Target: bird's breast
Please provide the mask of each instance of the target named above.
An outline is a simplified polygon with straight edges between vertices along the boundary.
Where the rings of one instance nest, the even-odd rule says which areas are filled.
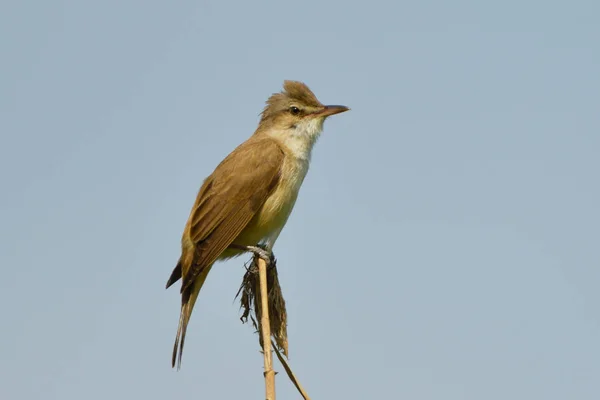
[[[288,155],[283,163],[280,178],[278,183],[271,194],[267,199],[264,204],[241,234],[240,237],[245,244],[255,244],[270,236],[272,234],[281,230],[285,224],[295,204],[300,188],[307,173],[309,164],[308,160],[298,159]]]

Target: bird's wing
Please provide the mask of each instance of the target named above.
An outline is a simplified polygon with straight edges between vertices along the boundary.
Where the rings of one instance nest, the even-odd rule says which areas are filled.
[[[264,203],[278,182],[284,157],[283,151],[274,140],[265,138],[260,140],[250,140],[244,143],[222,161],[212,174],[205,181],[199,192],[188,222],[189,238],[196,246],[193,262],[187,265],[182,265],[182,292],[193,283],[195,279],[204,268],[212,264],[243,230]]]

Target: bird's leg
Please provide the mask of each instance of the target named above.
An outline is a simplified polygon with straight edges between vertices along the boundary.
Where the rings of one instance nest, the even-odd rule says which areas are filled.
[[[270,250],[268,250],[266,246],[262,244],[260,244],[253,246],[248,246],[233,244],[229,246],[236,249],[252,252],[256,256],[262,259],[266,262],[268,269],[272,268],[276,266],[276,259],[273,252]]]

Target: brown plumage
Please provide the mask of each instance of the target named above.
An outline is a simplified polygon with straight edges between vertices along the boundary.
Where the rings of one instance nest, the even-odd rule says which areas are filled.
[[[263,243],[270,250],[288,218],[307,170],[310,151],[326,117],[348,109],[341,106],[323,106],[302,82],[285,81],[283,92],[272,95],[268,100],[256,133],[227,156],[205,180],[199,191],[182,235],[182,254],[167,283],[167,288],[181,278],[181,313],[172,358],[172,365],[180,367],[187,328],[195,302],[210,270],[215,262],[239,255],[243,251],[228,247],[232,244],[247,246]]]

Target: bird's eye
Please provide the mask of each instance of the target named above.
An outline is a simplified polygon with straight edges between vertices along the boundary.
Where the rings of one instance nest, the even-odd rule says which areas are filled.
[[[290,113],[294,115],[298,115],[300,113],[300,109],[299,108],[295,106],[291,106],[289,110],[290,110]]]

